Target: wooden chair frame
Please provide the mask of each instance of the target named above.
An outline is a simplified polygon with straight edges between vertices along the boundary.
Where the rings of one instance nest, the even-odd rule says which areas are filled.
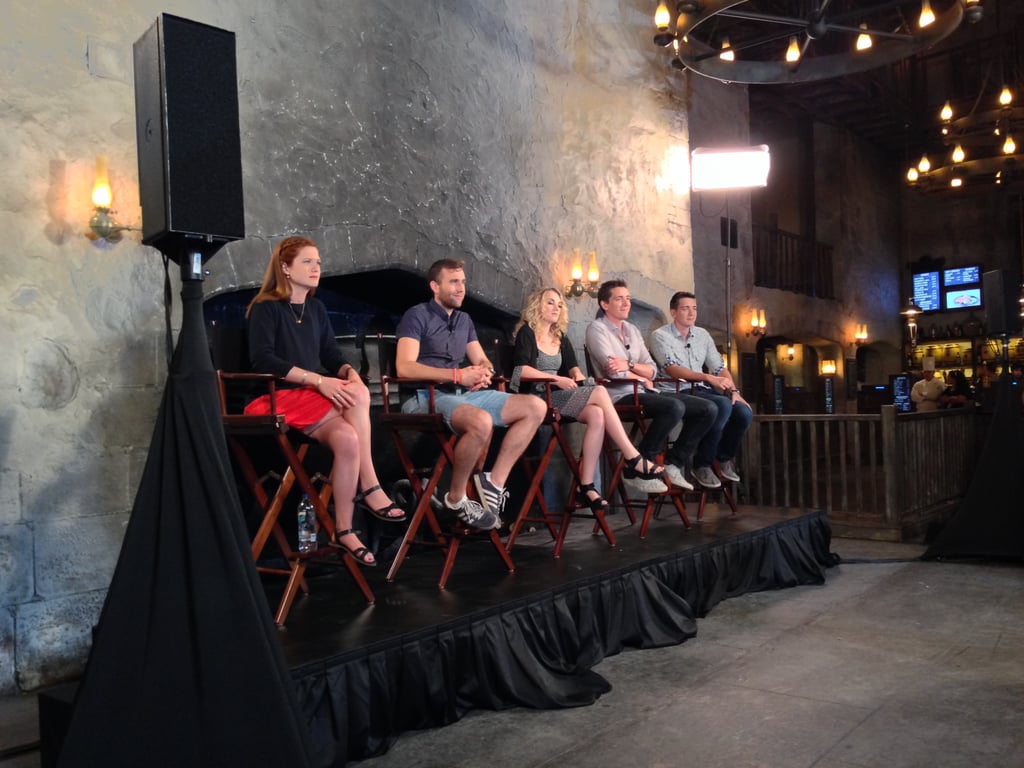
[[[226,439],[242,475],[264,515],[251,544],[252,557],[260,572],[288,575],[288,580],[274,616],[275,623],[280,626],[285,623],[298,591],[310,592],[304,576],[309,562],[314,561],[318,564],[344,565],[369,604],[374,604],[375,598],[359,566],[348,552],[334,548],[324,548],[308,554],[300,553],[292,548],[281,527],[279,518],[284,505],[295,483],[312,500],[319,525],[332,536],[336,527],[328,511],[331,489],[329,481],[321,475],[310,476],[304,464],[311,443],[305,436],[296,448],[292,441],[292,432],[276,407],[276,377],[269,374],[227,372],[217,370],[217,384]],[[228,382],[265,384],[270,400],[270,415],[246,415],[229,411]],[[269,438],[275,443],[284,462],[283,473],[274,472],[259,476],[246,445],[247,441],[257,437]],[[289,566],[283,569],[257,565],[270,536],[274,539]],[[340,562],[328,559],[327,555],[335,553],[340,556]],[[273,490],[268,493],[265,483],[274,482]]]
[[[697,521],[702,522],[705,508],[710,493],[720,493],[726,501],[730,508],[732,517],[737,516],[737,509],[730,483],[722,478],[716,462],[713,469],[722,483],[721,487],[717,489],[709,489],[702,487],[696,487],[691,491],[683,491],[687,493],[699,495]],[[680,392],[681,383],[678,379],[666,378],[657,378],[654,383],[671,383],[675,386],[676,392]]]
[[[666,501],[670,502],[678,513],[686,529],[690,529],[691,525],[683,498],[684,489],[670,485],[666,491],[647,493],[639,533],[641,539],[646,538],[651,519]],[[632,523],[636,523],[636,518],[632,510],[629,495],[622,480],[626,461],[619,450],[606,435],[604,443],[605,461],[613,468],[611,481],[608,486],[608,496],[617,493]],[[639,382],[633,379],[633,393],[631,399],[621,398],[613,404],[623,424],[632,424],[629,434],[631,442],[646,432],[646,421],[647,417],[639,400]],[[610,379],[594,376],[596,370],[591,360],[588,349],[584,346],[584,357],[588,372],[598,384],[606,386],[612,383]]]
[[[563,428],[566,423],[574,423],[574,420],[563,418],[552,404],[551,397],[553,383],[548,379],[523,377],[520,382],[526,385],[540,384],[544,386],[547,412],[542,426],[550,429],[551,433],[543,443],[540,456],[535,462],[524,454],[520,462],[530,482],[524,502],[512,525],[506,541],[506,550],[510,551],[524,523],[529,521],[543,523],[551,533],[555,541],[553,556],[560,557],[569,526],[575,516],[584,515],[595,520],[594,533],[601,531],[612,548],[616,545],[615,537],[605,518],[606,512],[591,512],[589,507],[578,502],[577,493],[581,481],[579,471],[579,459],[573,451]],[[571,473],[569,492],[557,522],[548,507],[540,488],[541,482],[556,448],[560,448]],[[532,517],[528,514],[535,502],[540,511],[540,517]]]

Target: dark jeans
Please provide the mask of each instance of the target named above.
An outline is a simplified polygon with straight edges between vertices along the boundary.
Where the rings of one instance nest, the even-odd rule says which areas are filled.
[[[691,398],[701,399],[713,402],[717,409],[717,416],[711,427],[700,441],[694,460],[694,466],[710,466],[715,460],[722,461],[734,459],[741,441],[751,425],[753,415],[749,406],[744,403],[733,404],[731,397],[719,394],[707,388],[697,387],[690,391]]]
[[[649,420],[646,433],[637,448],[647,458],[654,458],[663,450],[670,433],[682,420],[682,428],[678,437],[666,454],[666,461],[683,468],[694,454],[701,439],[713,425],[717,416],[717,406],[709,400],[681,393],[648,393],[639,394],[639,400]]]

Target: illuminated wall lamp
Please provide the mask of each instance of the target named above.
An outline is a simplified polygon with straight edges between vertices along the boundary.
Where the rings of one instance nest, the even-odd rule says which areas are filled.
[[[573,266],[571,272],[571,283],[564,288],[565,297],[578,298],[585,293],[596,299],[600,285],[600,276],[595,251],[590,251],[587,281],[583,281],[582,260],[580,249],[576,248],[574,252]]]
[[[764,309],[754,309],[751,311],[750,324],[750,329],[747,334],[749,336],[760,336],[766,334],[766,317]]]
[[[868,342],[868,333],[866,324],[859,324],[856,326],[854,342],[855,346],[862,346]]]
[[[836,361],[833,359],[825,359],[821,361],[820,370],[821,375],[835,375],[837,371]]]
[[[122,232],[130,228],[119,225],[114,218],[111,207],[112,201],[112,194],[109,179],[107,158],[99,155],[96,159],[96,175],[92,193],[92,202],[95,210],[89,221],[89,232],[85,234],[89,239],[114,244],[122,240]]]
[[[795,349],[793,345],[788,345],[787,350],[787,354],[788,360],[792,362],[794,359],[795,353]]]

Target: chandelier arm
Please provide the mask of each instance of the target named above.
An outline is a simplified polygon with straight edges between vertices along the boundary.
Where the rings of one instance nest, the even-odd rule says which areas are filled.
[[[750,11],[737,10],[732,8],[728,8],[717,12],[714,16],[725,18],[732,18],[744,20],[782,24],[800,27],[806,27],[808,23],[807,19],[782,16],[771,14],[766,14]]]
[[[787,38],[792,35],[792,31],[787,30],[779,33],[763,36],[755,40],[740,44],[735,45],[730,42],[730,48],[733,52],[738,53],[763,45]],[[719,57],[721,50],[709,50],[708,52],[687,57],[686,61],[697,63],[706,59]]]

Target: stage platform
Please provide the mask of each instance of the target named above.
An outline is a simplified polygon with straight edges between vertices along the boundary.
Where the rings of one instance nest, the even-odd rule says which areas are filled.
[[[702,523],[697,523],[695,504],[687,506],[693,525],[688,531],[670,508],[654,520],[644,541],[623,513],[609,518],[618,543],[611,549],[602,536],[591,535],[592,523],[585,519],[574,521],[561,558],[552,557],[553,543],[546,529],[521,534],[511,554],[517,569],[509,574],[488,539],[463,543],[446,589],[437,588],[443,557],[437,548],[413,548],[393,583],[387,584],[385,564],[364,570],[377,601],[368,607],[344,570],[327,568],[310,578],[311,595],[298,598],[279,636],[296,688],[316,766],[333,766],[383,753],[401,732],[448,725],[472,709],[547,708],[589,705],[611,688],[591,667],[626,648],[648,648],[677,644],[697,635],[697,621],[722,600],[749,592],[825,582],[825,570],[838,562],[831,552],[831,528],[825,512],[764,510],[742,506],[734,518],[726,507],[709,506]],[[276,584],[267,581],[268,599],[276,605]]]

